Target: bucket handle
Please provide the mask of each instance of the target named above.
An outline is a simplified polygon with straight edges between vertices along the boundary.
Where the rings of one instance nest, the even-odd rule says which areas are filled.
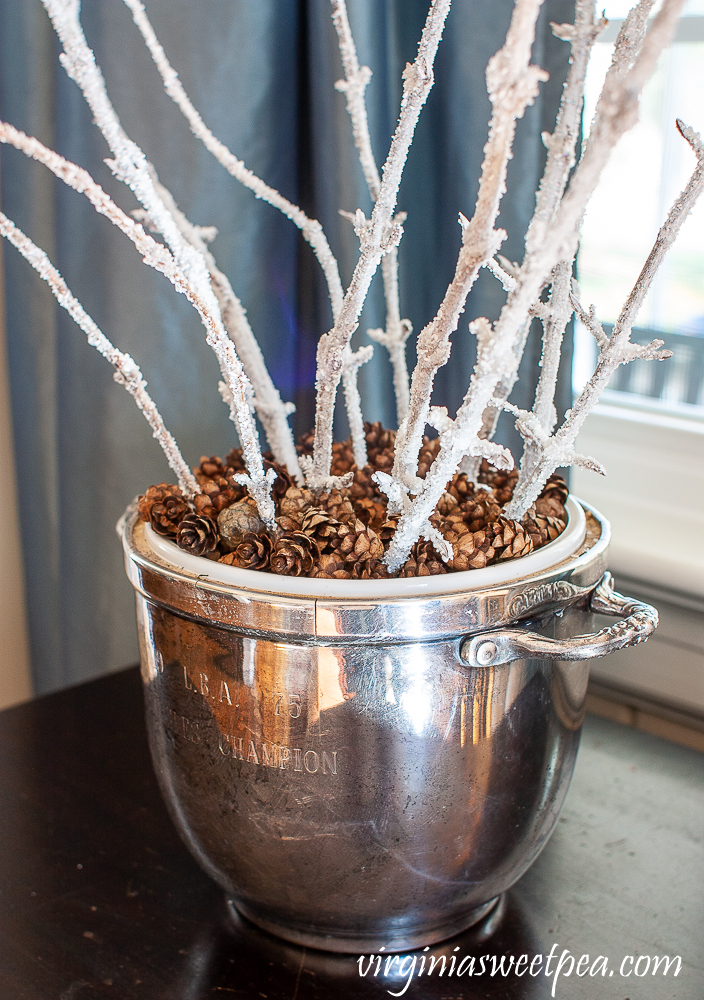
[[[597,613],[625,617],[622,621],[596,632],[564,639],[555,639],[519,629],[500,629],[466,638],[460,645],[460,658],[466,664],[473,667],[492,666],[523,658],[577,660],[600,657],[619,649],[644,642],[658,626],[658,611],[650,605],[622,595],[613,590],[612,574],[606,571],[591,596],[590,610]]]

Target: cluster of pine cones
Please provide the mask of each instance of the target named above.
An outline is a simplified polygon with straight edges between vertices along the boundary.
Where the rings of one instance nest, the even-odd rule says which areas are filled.
[[[183,496],[178,487],[164,483],[150,487],[138,502],[139,515],[158,533],[172,539],[185,551],[241,568],[269,571],[281,575],[349,579],[381,579],[390,576],[382,560],[399,518],[387,513],[387,500],[370,477],[376,471],[390,472],[393,465],[394,432],[385,430],[380,423],[365,424],[368,465],[360,470],[355,466],[351,441],[334,443],[331,475],[342,476],[352,470],[355,478],[349,487],[317,495],[295,484],[286,469],[265,455],[265,465],[278,472],[273,489],[279,533],[270,536],[259,517],[254,502],[233,477],[245,470],[240,449],[233,449],[225,460],[203,457],[195,473],[202,491],[190,501]],[[477,486],[462,473],[455,474],[430,520],[452,546],[454,557],[446,564],[429,540],[418,540],[397,576],[414,577],[480,568],[495,562],[523,556],[554,539],[565,529],[566,517],[564,506],[569,489],[559,475],[552,475],[538,500],[520,523],[504,517],[502,508],[512,496],[518,472],[502,473],[484,461]],[[424,439],[419,462],[419,475],[424,478],[438,452],[438,440]],[[302,454],[312,453],[313,432],[303,437],[298,447]]]

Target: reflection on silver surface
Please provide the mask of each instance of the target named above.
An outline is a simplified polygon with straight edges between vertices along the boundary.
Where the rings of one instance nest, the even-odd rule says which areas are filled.
[[[315,636],[315,601],[250,598],[244,602],[221,587],[206,588],[151,561],[135,540],[133,520],[123,525],[128,572],[136,588],[150,741],[156,771],[173,819],[193,853],[241,911],[257,924],[299,944],[358,954],[384,945],[387,951],[403,951],[446,939],[485,916],[497,898],[527,869],[549,837],[566,794],[579,742],[588,663],[556,664],[542,656],[469,666],[459,654],[468,635],[467,606],[477,629],[517,623],[508,610],[518,609],[532,635],[545,640],[561,634],[563,609],[573,627],[588,631],[592,618],[587,596],[603,574],[608,532],[593,512],[585,551],[550,573],[491,591],[366,605],[364,612],[339,615],[335,640]],[[395,629],[393,644],[374,630],[381,620]],[[498,649],[504,629],[492,633]],[[370,630],[362,642],[362,623]]]

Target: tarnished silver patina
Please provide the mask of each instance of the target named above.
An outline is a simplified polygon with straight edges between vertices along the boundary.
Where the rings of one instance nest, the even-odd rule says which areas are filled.
[[[584,712],[589,658],[643,640],[658,625],[655,609],[613,593],[606,570],[609,524],[587,507],[587,535],[578,552],[547,571],[522,577],[519,559],[514,582],[481,590],[394,600],[332,600],[264,594],[228,586],[199,575],[175,568],[155,556],[133,511],[120,522],[128,573],[136,591],[149,736],[156,772],[174,821],[192,852],[240,912],[260,926],[294,942],[334,951],[407,950],[440,941],[481,919],[536,858],[554,827],[572,774]],[[589,635],[595,612],[627,616],[623,622]]]

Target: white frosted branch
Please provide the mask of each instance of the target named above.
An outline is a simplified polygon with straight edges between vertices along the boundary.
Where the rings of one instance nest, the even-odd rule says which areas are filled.
[[[24,257],[47,284],[61,307],[65,309],[87,336],[89,344],[97,349],[115,368],[114,379],[130,393],[150,425],[154,437],[160,445],[183,493],[191,496],[201,491],[194,477],[185,461],[172,435],[166,428],[157,408],[146,389],[147,384],[138,366],[130,355],[117,349],[103,333],[70,291],[61,275],[51,262],[45,252],[35,245],[13,222],[0,211],[0,232]]]
[[[426,489],[417,476],[417,461],[425,428],[435,376],[439,368],[448,362],[450,354],[450,336],[456,329],[468,295],[482,266],[492,260],[506,236],[503,231],[494,229],[505,187],[507,166],[510,159],[516,124],[537,95],[540,82],[547,79],[547,73],[529,63],[536,23],[542,0],[516,0],[505,44],[490,60],[486,72],[487,88],[492,107],[488,139],[485,147],[476,205],[472,219],[468,222],[461,214],[462,244],[454,275],[435,318],[420,332],[417,343],[417,363],[412,375],[409,411],[397,434],[393,475],[415,492]],[[388,557],[394,562],[402,561],[400,550]],[[428,513],[418,516],[420,523],[427,518]],[[494,389],[493,384],[486,393],[487,399]],[[497,368],[496,380],[502,375]]]
[[[373,349],[372,345],[366,345],[353,352],[348,348],[345,356],[343,378],[343,386],[353,448],[355,463],[360,470],[367,465],[366,441],[360,395],[357,383],[359,368],[370,360],[373,354]]]
[[[516,289],[516,278],[507,270],[501,265],[497,259],[491,258],[483,264],[501,283],[505,291],[510,292]]]
[[[360,163],[373,203],[377,199],[381,183],[371,144],[365,98],[365,91],[372,74],[368,66],[360,66],[349,22],[345,0],[331,0],[333,21],[337,34],[345,78],[335,84],[337,90],[345,94],[347,110],[351,120],[355,145],[358,151]],[[384,331],[368,331],[369,335],[388,350],[392,365],[398,424],[403,420],[408,408],[409,385],[405,346],[412,324],[406,319],[401,319],[398,280],[398,248],[393,246],[381,261],[386,307],[386,327]],[[397,215],[397,221],[401,223],[405,220],[405,213],[402,218]]]
[[[205,124],[190,100],[176,72],[170,64],[147,16],[141,0],[124,0],[147,46],[163,82],[165,91],[186,118],[193,133],[226,170],[236,179],[260,198],[279,210],[297,226],[317,257],[326,279],[334,315],[338,315],[342,302],[342,289],[338,266],[321,225],[317,220],[311,219],[299,208],[258,177],[219,140]]]
[[[313,467],[308,481],[313,489],[323,489],[329,477],[332,455],[332,424],[336,391],[342,376],[345,351],[355,330],[373,277],[383,256],[399,243],[402,232],[401,226],[394,219],[398,191],[409,148],[421,110],[433,85],[433,65],[451,0],[432,0],[414,63],[407,65],[403,75],[404,83],[399,119],[382,172],[382,180],[370,219],[366,224],[357,226],[360,239],[360,255],[338,316],[332,329],[320,338],[317,354],[316,389],[316,420]]]
[[[676,200],[658,234],[653,247],[606,343],[602,345],[596,369],[558,431],[542,444],[538,460],[528,475],[519,478],[513,498],[506,511],[507,516],[519,519],[536,499],[548,478],[559,465],[570,464],[575,460],[574,443],[584,421],[619,366],[636,359],[663,360],[671,356],[671,352],[661,350],[663,341],[656,340],[645,346],[630,343],[633,326],[646,294],[659,267],[704,188],[704,145],[699,135],[678,120],[678,128],[696,155],[697,164],[688,184]]]
[[[608,343],[608,337],[597,317],[594,305],[591,305],[588,312],[583,308],[579,299],[579,293],[577,289],[570,293],[570,302],[574,310],[577,314],[582,324],[594,337],[599,347],[604,348]]]
[[[80,5],[77,0],[42,0],[63,47],[60,60],[68,75],[78,84],[115,159],[106,161],[117,178],[131,189],[159,232],[163,233],[178,269],[178,277],[183,283],[180,288],[198,311],[206,331],[206,341],[215,353],[232,396],[230,416],[237,427],[249,476],[249,488],[265,523],[273,527],[275,510],[263,465],[256,426],[248,401],[251,385],[223,325],[218,303],[213,292],[204,258],[183,236],[156,189],[149,165],[143,152],[125,133],[107,94],[104,80],[85,38],[79,17]]]
[[[295,409],[294,404],[283,402],[268,372],[261,350],[252,330],[245,309],[233,289],[227,276],[218,268],[212,252],[208,249],[206,237],[217,232],[213,227],[194,226],[181,211],[170,193],[153,174],[155,187],[186,240],[202,254],[208,268],[212,287],[219,304],[224,325],[233,342],[253,389],[255,410],[262,424],[270,447],[277,462],[285,466],[293,477],[302,482],[302,474],[288,417]],[[132,212],[134,218],[147,217],[144,212]]]

